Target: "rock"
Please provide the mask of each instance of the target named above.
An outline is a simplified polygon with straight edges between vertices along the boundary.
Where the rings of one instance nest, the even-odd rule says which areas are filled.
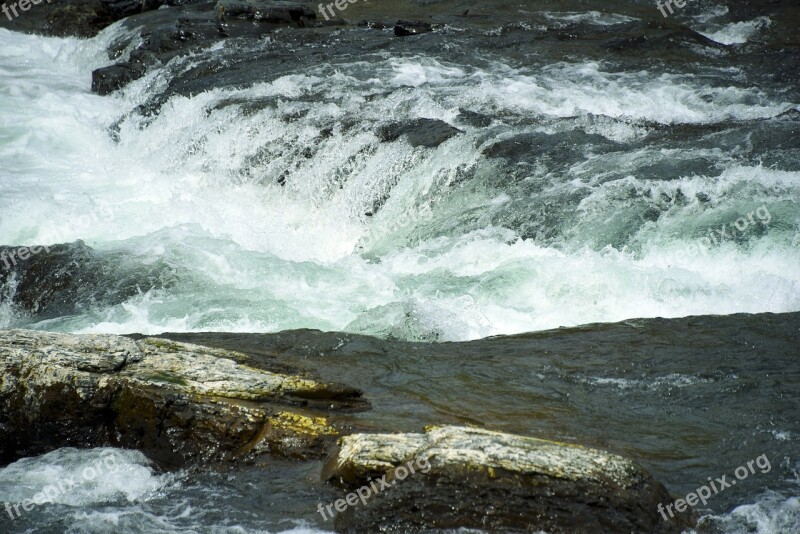
[[[0,26],[15,31],[39,33],[56,36],[69,36],[92,37],[102,30],[116,21],[138,13],[156,9],[163,4],[163,0],[49,0],[39,3],[23,15],[10,20],[5,16],[0,16]],[[7,4],[14,3],[6,1]]]
[[[158,8],[163,2],[160,0],[101,0],[101,3],[111,16],[113,20],[119,20],[134,14]]]
[[[493,122],[493,118],[491,116],[484,114],[461,108],[460,107],[457,119],[460,121],[474,127],[479,128],[487,127]]]
[[[391,27],[391,24],[387,24],[382,21],[370,21],[366,20],[361,20],[358,24],[359,27],[370,29],[384,30],[388,27]]]
[[[431,24],[423,21],[407,21],[399,20],[394,27],[394,35],[400,37],[431,32],[433,28]]]
[[[107,95],[129,84],[130,82],[140,78],[145,74],[147,69],[144,64],[136,62],[125,62],[97,69],[92,72],[92,83],[91,90],[100,95]]]
[[[774,117],[775,119],[783,121],[800,121],[800,109],[796,108],[792,108]]]
[[[304,459],[324,456],[326,444],[339,434],[326,417],[330,411],[363,409],[368,406],[356,389],[255,367],[256,362],[243,354],[154,338],[134,339],[110,335],[76,335],[18,330],[0,331],[0,461],[7,462],[66,446],[111,446],[140,449],[163,467],[176,467],[200,462],[252,460],[268,454]]]
[[[585,159],[588,154],[608,152],[620,146],[599,134],[587,133],[579,129],[551,133],[535,132],[517,134],[493,143],[482,150],[482,154],[488,158],[502,158],[513,164],[524,163],[534,165],[547,161],[563,162],[562,165],[571,165]]]
[[[667,27],[660,31],[653,31],[651,35],[640,34],[632,36],[613,39],[606,44],[607,48],[615,52],[651,52],[655,50],[660,51],[671,49],[690,49],[694,47],[704,47],[722,52],[726,47],[686,27],[680,26],[676,28]]]
[[[92,90],[103,96],[125,86],[130,82],[144,75],[149,67],[157,63],[165,64],[175,57],[186,54],[228,38],[260,38],[276,29],[288,26],[305,27],[315,21],[316,15],[313,10],[299,3],[264,0],[221,0],[215,3],[203,0],[195,2],[172,2],[173,8],[131,13],[123,25],[129,29],[140,34],[142,44],[130,55],[132,60],[96,70],[93,74]],[[112,5],[118,7],[119,13],[129,11],[125,0],[119,0]],[[114,48],[129,44],[130,40],[121,43],[115,43]],[[141,57],[148,57],[146,62]],[[161,0],[147,0],[153,2]]]
[[[432,529],[474,528],[495,531],[536,531],[581,533],[676,532],[689,525],[690,518],[682,517],[666,522],[656,510],[659,503],[668,504],[672,499],[666,489],[634,462],[613,454],[580,446],[466,427],[428,427],[424,434],[356,434],[340,438],[337,450],[331,455],[323,471],[323,479],[334,482],[352,491],[384,475],[389,487],[371,496],[366,504],[358,503],[336,517],[336,530],[351,532],[397,531],[410,532]]]
[[[300,23],[305,20],[316,19],[316,13],[308,7],[298,4],[290,4],[265,0],[220,0],[216,5],[217,21],[222,22],[230,18],[238,18],[255,21],[261,21],[273,23]]]
[[[420,118],[407,122],[395,122],[384,126],[378,129],[377,134],[380,140],[384,142],[393,141],[404,135],[408,141],[412,146],[417,147],[421,146],[430,148],[437,147],[447,140],[463,131],[450,125],[443,121],[435,119],[424,118]]]
[[[47,247],[10,247],[0,246],[0,304],[8,304],[18,316],[32,316],[43,319],[79,313],[93,306],[112,306],[151,289],[172,287],[178,277],[173,268],[160,261],[137,261],[128,254],[115,251],[96,251],[79,240],[74,243],[54,245]],[[84,221],[99,223],[103,220],[103,215],[85,214]]]
[[[74,35],[82,37],[92,37],[105,27],[111,24],[114,20],[99,0],[87,2],[76,2],[72,4],[56,5],[46,15],[46,23],[45,28],[37,28],[42,30],[46,29],[48,34],[56,36],[69,36]]]

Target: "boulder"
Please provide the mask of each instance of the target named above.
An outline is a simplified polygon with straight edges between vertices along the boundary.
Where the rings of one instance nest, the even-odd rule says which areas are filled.
[[[154,338],[134,339],[110,335],[77,335],[20,330],[0,330],[0,461],[5,463],[24,456],[36,455],[64,446],[92,447],[111,446],[139,449],[163,467],[177,467],[199,462],[253,460],[267,454],[303,459],[322,457],[339,431],[328,421],[329,412],[364,409],[368,406],[357,389],[317,381],[310,378],[262,369],[243,354]]]
[[[142,77],[146,73],[147,69],[146,65],[138,62],[125,62],[97,69],[92,72],[92,83],[91,90],[100,95],[107,95],[121,88],[126,86],[131,82]]]
[[[613,454],[580,446],[467,427],[428,427],[424,434],[355,434],[341,438],[323,470],[323,479],[341,485],[349,491],[365,487],[378,488],[365,503],[357,502],[336,517],[336,530],[351,532],[411,532],[429,529],[477,529],[520,532],[535,531],[581,533],[680,532],[691,519],[683,516],[666,522],[656,510],[659,503],[668,504],[672,500],[666,489],[633,461]],[[382,484],[371,482],[382,477],[386,487],[381,491]]]

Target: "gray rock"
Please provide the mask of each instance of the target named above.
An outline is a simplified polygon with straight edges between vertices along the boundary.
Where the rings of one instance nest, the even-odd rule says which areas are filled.
[[[679,532],[692,518],[684,517],[666,523],[657,511],[658,503],[669,503],[672,499],[665,488],[634,462],[620,456],[580,446],[472,428],[448,426],[427,428],[425,434],[357,434],[340,438],[338,448],[327,463],[322,477],[350,490],[367,485],[373,479],[384,476],[390,487],[372,496],[366,503],[351,506],[336,518],[336,530],[351,532],[414,532],[432,528],[443,529],[474,528],[496,531],[536,531],[582,533]],[[416,473],[409,473],[408,465],[416,467]]]
[[[411,145],[415,147],[424,147],[433,148],[437,147],[449,139],[463,132],[463,131],[450,125],[443,121],[437,119],[419,118],[406,122],[397,122],[385,125],[378,129],[377,134],[380,140],[384,142],[392,141],[396,140],[402,136],[406,138]]]
[[[137,340],[111,335],[76,335],[18,330],[0,331],[0,461],[6,462],[65,446],[116,446],[140,449],[162,466],[173,467],[200,461],[249,460],[268,453],[298,458],[320,457],[338,432],[328,421],[327,412],[367,408],[358,389],[323,383],[310,378],[262,369],[245,354],[152,338]]]

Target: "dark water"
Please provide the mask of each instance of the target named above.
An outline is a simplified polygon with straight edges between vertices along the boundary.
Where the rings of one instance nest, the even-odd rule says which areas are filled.
[[[685,494],[706,482],[707,477],[728,474],[747,461],[766,453],[772,466],[771,472],[743,480],[708,503],[713,511],[725,511],[768,488],[797,496],[798,485],[800,414],[800,313],[628,321],[622,324],[589,326],[464,343],[425,344],[383,341],[372,338],[303,331],[275,335],[201,334],[169,335],[174,339],[267,355],[316,371],[322,376],[363,388],[374,409],[344,420],[361,430],[392,429],[417,432],[426,424],[469,424],[491,429],[591,445],[631,456],[647,467],[676,494]]]

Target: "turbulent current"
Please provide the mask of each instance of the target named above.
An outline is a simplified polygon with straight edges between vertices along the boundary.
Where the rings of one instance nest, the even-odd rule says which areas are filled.
[[[708,532],[790,533],[800,530],[798,322],[800,307],[800,91],[798,63],[760,54],[798,40],[797,24],[761,15],[739,21],[714,2],[691,2],[677,16],[690,32],[644,44],[616,34],[660,13],[650,2],[609,2],[604,13],[525,2],[493,17],[455,17],[431,34],[389,44],[392,31],[350,27],[318,40],[277,33],[257,41],[232,39],[172,60],[107,97],[89,92],[92,70],[109,64],[109,48],[125,58],[139,43],[134,24],[114,24],[92,39],[41,37],[0,29],[0,304],[0,326],[87,333],[274,333],[303,328],[336,333],[325,343],[307,332],[291,343],[299,352],[359,345],[347,353],[354,365],[377,354],[395,354],[378,377],[357,374],[349,380],[377,380],[375,394],[402,391],[430,411],[455,420],[494,421],[494,426],[628,448],[673,490],[684,493],[740,464],[723,457],[743,435],[742,459],[771,451],[774,471],[742,492],[721,498],[706,511]],[[194,477],[156,473],[140,455],[123,450],[124,480],[105,488],[87,486],[16,524],[49,532],[235,532],[315,530],[319,489],[283,481],[311,477],[312,468],[281,463],[264,478],[254,471]],[[741,314],[719,328],[719,338],[731,344],[695,353],[705,370],[652,356],[686,334],[641,334],[647,348],[637,352],[634,337],[597,357],[565,364],[558,351],[585,345],[587,356],[596,347],[587,330],[566,330],[566,340],[535,348],[552,359],[527,369],[528,341],[497,341],[511,360],[509,369],[476,368],[474,386],[497,388],[494,406],[479,414],[445,405],[470,386],[443,372],[448,364],[414,360],[416,346],[483,357],[483,338],[637,319]],[[737,393],[773,412],[756,430],[740,423],[751,416],[717,407],[702,417],[724,422],[718,433],[672,443],[670,433],[629,444],[587,427],[608,416],[617,432],[646,433],[655,415],[683,394],[713,405],[715,396]],[[79,470],[103,452],[64,449],[0,469],[0,502],[23,498],[67,470]],[[505,412],[503,403],[557,397],[555,412],[571,405],[570,394],[619,409],[580,413],[583,423],[554,429]],[[772,363],[745,376],[724,356],[749,345],[735,336],[762,336],[766,313],[783,314],[772,353],[753,348],[751,357]],[[392,377],[410,362],[442,372],[439,395]],[[536,384],[513,389],[514,371],[522,369]],[[373,6],[354,4],[345,15],[369,18]],[[789,378],[785,396],[772,377],[783,370]],[[422,15],[418,4],[399,2],[399,9]],[[657,366],[651,372],[633,373],[643,360]],[[20,246],[41,248],[20,260]],[[621,334],[597,327],[607,341]],[[621,359],[600,370],[611,352]]]
[[[532,48],[525,57],[504,58],[492,49],[465,58],[463,49],[409,55],[378,51],[357,60],[325,62],[323,57],[268,81],[253,80],[241,88],[210,89],[190,97],[175,95],[161,102],[157,116],[135,112],[177,72],[195,68],[193,57],[180,58],[116,95],[104,98],[87,92],[89,72],[107,63],[106,47],[122,30],[113,27],[94,40],[53,39],[2,32],[0,243],[8,245],[42,245],[80,241],[130,267],[144,265],[157,276],[135,281],[136,293],[116,303],[88,297],[72,312],[43,317],[15,311],[13,282],[5,282],[1,324],[83,332],[241,331],[266,332],[303,328],[364,333],[410,340],[458,340],[638,317],[794,311],[800,309],[800,255],[797,100],[782,90],[747,86],[745,72],[704,66],[688,72],[625,71],[611,59],[543,61]],[[413,118],[441,119],[462,131],[434,148],[381,140],[374,130],[378,125]],[[254,52],[225,43],[212,53],[221,61]],[[729,40],[749,34],[749,29],[720,29]],[[547,13],[543,21],[568,21],[577,15]],[[596,16],[597,25],[613,24],[618,18]]]

